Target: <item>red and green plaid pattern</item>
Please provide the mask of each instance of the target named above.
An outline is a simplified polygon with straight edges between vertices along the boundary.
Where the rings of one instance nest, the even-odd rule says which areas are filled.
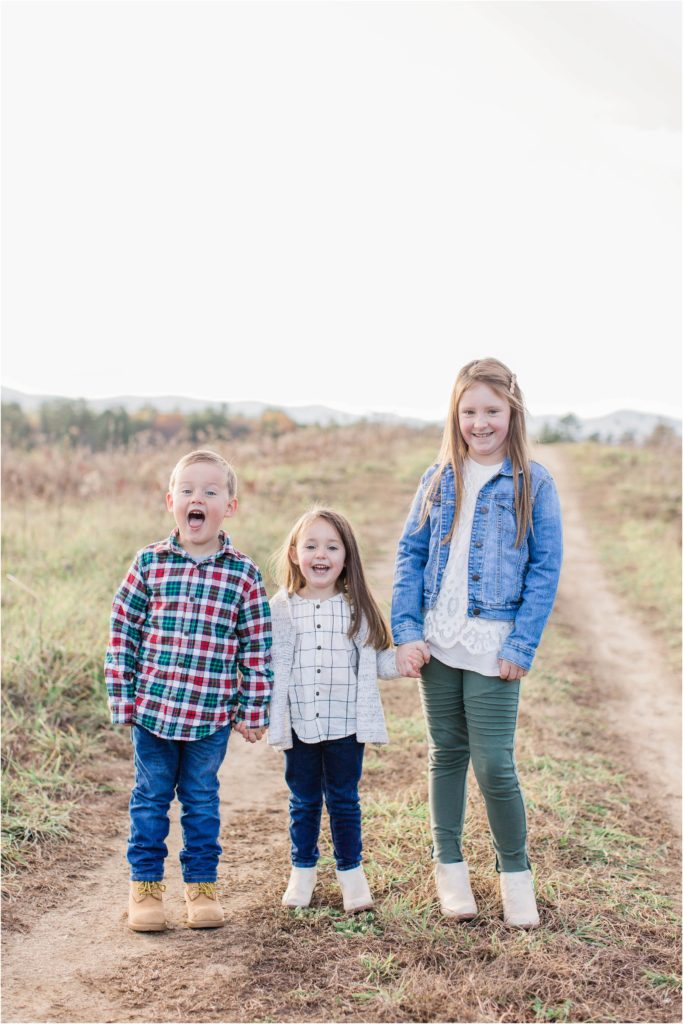
[[[222,547],[216,554],[200,562],[193,561],[178,543],[176,530],[168,539],[140,550],[114,599],[109,644],[105,660],[105,674],[113,723],[135,723],[161,737],[179,740],[201,739],[232,721],[244,721],[251,729],[267,725],[272,679],[269,650],[272,643],[270,609],[260,573],[253,561],[232,547],[227,537],[221,533]]]

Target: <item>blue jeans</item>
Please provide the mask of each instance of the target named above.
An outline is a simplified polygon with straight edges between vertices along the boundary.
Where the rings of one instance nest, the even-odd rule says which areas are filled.
[[[168,851],[165,842],[170,826],[168,811],[176,794],[181,804],[181,824],[184,846],[179,855],[184,882],[216,882],[218,861],[222,850],[218,840],[220,828],[218,772],[225,756],[230,730],[229,724],[201,740],[190,741],[163,739],[136,725],[132,725],[131,735],[134,751],[135,781],[130,800],[130,816],[131,824],[127,855],[131,870],[131,879],[139,881],[161,881],[164,873],[164,861]]]
[[[285,752],[285,776],[290,792],[290,828],[292,864],[297,867],[314,867],[319,857],[318,840],[324,799],[329,814],[335,860],[338,871],[351,870],[361,864],[361,816],[358,786],[361,776],[365,744],[358,743],[355,735],[311,744],[301,742],[293,730],[293,747]]]

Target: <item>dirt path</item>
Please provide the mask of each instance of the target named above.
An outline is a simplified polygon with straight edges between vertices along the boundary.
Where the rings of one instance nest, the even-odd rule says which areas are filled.
[[[162,934],[134,934],[126,927],[128,876],[125,858],[125,830],[120,835],[120,850],[74,884],[67,903],[45,914],[27,934],[10,936],[5,946],[3,980],[3,1019],[14,1021],[162,1021],[178,1018],[175,1011],[183,1005],[205,1009],[219,989],[228,990],[244,967],[245,917],[248,924],[249,903],[274,852],[286,839],[286,790],[278,754],[264,744],[249,745],[234,733],[221,772],[221,803],[223,856],[221,864],[221,899],[231,926],[214,933],[195,933],[186,928],[178,854],[181,844],[177,808],[174,804],[165,882],[170,931]],[[156,991],[154,970],[174,959],[178,962],[178,990],[172,993]],[[121,1011],[121,993],[125,992],[128,1011]],[[205,978],[209,945],[209,983]]]
[[[623,736],[637,773],[677,832],[681,836],[681,682],[667,666],[667,661],[659,646],[611,588],[608,577],[597,556],[582,514],[580,500],[566,462],[556,447],[545,445],[537,457],[553,474],[561,497],[565,536],[565,555],[559,597],[561,618],[575,629],[583,653],[589,661],[604,698],[602,706],[611,726]]]
[[[119,835],[111,853],[95,868],[77,875],[67,900],[40,916],[26,933],[11,932],[4,937],[3,1021],[21,1022],[243,1020],[249,1008],[239,1006],[233,994],[245,979],[246,966],[256,955],[252,909],[258,914],[259,892],[272,873],[286,878],[287,804],[281,757],[262,743],[250,746],[233,734],[221,775],[223,857],[220,869],[221,898],[229,923],[217,932],[193,932],[185,927],[181,880],[177,858],[180,841],[177,813],[172,824],[166,883],[171,929],[165,934],[134,934],[126,928],[127,868],[125,861],[126,817],[118,814]],[[601,690],[610,695],[603,703],[609,726],[621,731],[632,760],[645,785],[680,832],[680,695],[678,685],[663,668],[664,661],[652,640],[616,598],[594,554],[566,468],[557,450],[547,447],[541,457],[556,477],[562,498],[566,527],[566,558],[561,587],[560,616],[575,628],[579,644],[589,657]],[[398,523],[377,551],[370,578],[380,595],[388,594]],[[174,978],[173,991],[168,990],[167,978]]]

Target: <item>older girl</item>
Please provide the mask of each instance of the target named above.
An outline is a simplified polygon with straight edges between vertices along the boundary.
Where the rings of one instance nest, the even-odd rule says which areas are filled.
[[[474,917],[477,911],[460,843],[466,807],[466,780],[470,758],[486,805],[500,879],[505,922],[528,929],[539,923],[527,850],[526,816],[514,756],[515,736],[521,679],[529,670],[554,601],[560,569],[562,544],[560,509],[555,486],[547,470],[529,459],[522,394],[514,374],[501,362],[491,358],[472,361],[461,369],[455,381],[438,461],[423,475],[398,547],[392,609],[392,627],[399,670],[420,655],[424,660],[420,688],[429,741],[429,793],[436,885],[443,914],[462,920]]]

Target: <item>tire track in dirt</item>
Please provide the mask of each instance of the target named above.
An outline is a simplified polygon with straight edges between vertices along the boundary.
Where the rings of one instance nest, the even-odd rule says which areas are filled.
[[[608,576],[599,559],[583,516],[580,497],[565,457],[555,446],[544,446],[537,458],[552,472],[559,491],[563,513],[565,553],[558,598],[561,616],[573,629],[582,652],[591,665],[591,673],[599,684],[602,709],[609,725],[622,736],[635,773],[680,837],[681,833],[681,681],[669,668],[665,654],[647,630],[625,606],[623,601],[611,588]],[[602,723],[596,719],[596,730]]]

